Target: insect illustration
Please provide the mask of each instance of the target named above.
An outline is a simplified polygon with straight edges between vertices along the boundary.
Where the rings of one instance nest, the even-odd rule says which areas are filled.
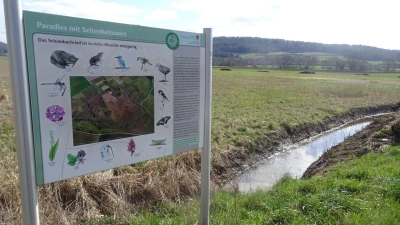
[[[151,146],[160,145],[166,145],[165,141],[167,140],[165,139],[159,139],[157,140],[150,140],[152,141]]]
[[[151,66],[152,65],[147,58],[142,57],[138,57],[137,60],[137,61],[141,61],[142,64],[141,69],[142,70],[145,64],[147,64]]]
[[[57,50],[53,52],[50,57],[50,62],[54,65],[59,68],[64,69],[68,71],[75,65],[79,58],[75,57],[74,55],[61,50]]]
[[[89,68],[87,70],[89,73],[94,74],[94,73],[89,71],[89,69],[93,66],[98,67],[102,60],[103,52],[101,52],[96,55],[90,58],[89,62],[90,64]]]
[[[121,57],[123,56],[118,56],[113,58],[117,58],[118,62],[118,63],[120,67],[116,67],[115,69],[123,69],[125,70],[130,68],[126,67],[126,64],[123,58]]]
[[[63,96],[65,92],[66,88],[66,86],[64,82],[61,82],[61,81],[64,77],[67,74],[64,74],[64,75],[56,79],[56,81],[52,83],[43,83],[40,85],[54,85],[53,88],[53,92],[59,91],[61,94],[61,96]]]
[[[164,105],[165,101],[169,101],[169,100],[165,94],[162,90],[160,90],[158,91],[159,95],[160,99],[161,97],[161,101],[164,107]]]
[[[164,74],[164,80],[161,80],[161,82],[165,82],[167,81],[166,78],[166,76],[169,72],[170,74],[170,68],[166,67],[167,66],[162,65],[159,63],[157,63],[155,67],[158,68],[159,71]]]
[[[166,116],[164,117],[163,117],[158,121],[156,125],[158,126],[167,124],[168,120],[172,118],[170,116]]]

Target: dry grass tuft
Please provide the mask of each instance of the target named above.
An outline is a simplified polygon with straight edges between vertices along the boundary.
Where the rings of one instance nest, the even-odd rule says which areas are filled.
[[[0,95],[0,102],[4,100],[7,101],[9,99],[8,95],[3,93],[3,94]]]
[[[179,202],[186,196],[196,196],[200,190],[200,151],[191,151],[165,159],[158,159],[145,162],[142,168],[138,169],[132,166],[127,166],[48,184],[38,187],[40,216],[41,224],[72,224],[92,220],[97,220],[106,215],[110,216],[114,215],[128,222],[130,214],[140,211],[144,207],[152,206],[172,200]],[[0,173],[4,175],[8,174],[0,187],[0,216],[2,224],[21,224],[21,207],[17,168],[7,168],[3,160]],[[17,165],[15,157],[10,164]]]

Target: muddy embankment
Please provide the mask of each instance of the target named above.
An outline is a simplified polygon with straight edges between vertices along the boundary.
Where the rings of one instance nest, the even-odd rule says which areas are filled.
[[[294,127],[284,126],[284,131],[280,132],[271,132],[265,137],[258,139],[254,145],[247,145],[231,150],[225,154],[213,155],[212,164],[212,179],[217,185],[222,185],[245,170],[256,164],[261,160],[278,152],[286,145],[290,145],[311,137],[349,122],[360,119],[365,117],[388,113],[396,112],[400,110],[400,102],[396,104],[362,108],[355,108],[346,113],[329,118],[325,118],[321,122],[315,123],[308,123]],[[351,150],[352,148],[356,149],[358,145],[355,141],[363,137],[368,139],[375,132],[381,129],[395,119],[394,115],[374,117],[373,122],[366,128],[369,132],[363,131],[364,136],[358,134],[352,137],[349,141],[353,140],[354,144],[348,146],[347,150],[352,154],[359,156],[373,150],[377,149],[381,144],[385,144],[385,141],[381,142],[374,140],[373,144],[369,143],[369,145],[357,150]],[[318,172],[338,160],[344,160],[346,153],[342,153],[343,157],[333,160],[329,160],[331,150],[329,151],[309,167],[304,176],[310,176]],[[326,159],[321,161],[321,158]]]
[[[305,178],[313,176],[317,174],[322,175],[326,174],[331,169],[330,166],[339,163],[351,160],[360,157],[365,154],[371,152],[379,152],[382,148],[395,143],[399,143],[400,139],[400,112],[395,114],[387,114],[373,117],[371,123],[366,128],[350,137],[340,144],[336,145],[319,157],[319,159],[312,163],[303,174],[302,178]]]

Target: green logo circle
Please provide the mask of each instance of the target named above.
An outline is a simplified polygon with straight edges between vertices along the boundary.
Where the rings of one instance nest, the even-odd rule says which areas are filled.
[[[178,48],[179,46],[179,38],[175,33],[171,32],[172,33],[168,33],[166,37],[166,43],[169,49],[174,50]]]

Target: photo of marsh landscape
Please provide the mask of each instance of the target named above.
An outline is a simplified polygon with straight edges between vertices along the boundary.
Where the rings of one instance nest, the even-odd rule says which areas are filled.
[[[154,88],[153,84],[154,78],[151,76],[70,76],[73,137],[73,144],[74,146],[124,138],[154,133]]]

